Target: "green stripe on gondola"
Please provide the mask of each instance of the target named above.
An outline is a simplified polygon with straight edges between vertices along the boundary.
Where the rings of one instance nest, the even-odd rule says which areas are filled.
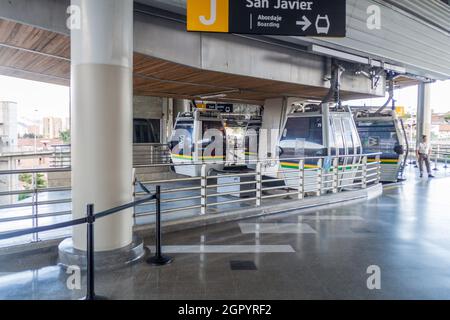
[[[189,160],[193,160],[193,156],[189,156],[176,154],[171,154],[172,158],[176,159]],[[226,158],[222,156],[205,156],[203,157],[199,157],[200,160],[223,160]]]
[[[380,163],[383,164],[397,164],[399,163],[399,159],[380,159]],[[368,159],[368,162],[371,163],[377,162],[377,160],[375,159]]]
[[[281,165],[282,168],[291,169],[299,169],[299,164],[284,162],[282,162]],[[310,165],[306,164],[304,165],[305,169],[319,169],[319,166],[315,165]],[[338,169],[340,171],[353,169],[353,168],[349,166],[347,167],[339,166]],[[334,168],[329,168],[330,173],[333,169]]]

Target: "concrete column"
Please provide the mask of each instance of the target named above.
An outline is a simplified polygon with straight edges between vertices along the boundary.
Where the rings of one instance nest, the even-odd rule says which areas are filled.
[[[323,143],[327,150],[327,156],[331,156],[330,135],[330,107],[328,103],[324,103],[321,105],[323,117],[322,127],[323,125]]]
[[[81,28],[71,32],[72,70],[71,92],[72,106],[72,178],[73,218],[85,217],[87,204],[94,203],[96,212],[127,203],[132,201],[132,124],[133,110],[132,106],[133,28],[133,0],[72,0],[72,5],[81,7]],[[132,209],[95,222],[95,251],[104,252],[124,248],[132,243]],[[73,245],[75,249],[86,250],[86,226],[80,226],[73,229]]]
[[[422,136],[424,135],[428,136],[430,142],[431,140],[431,128],[432,120],[431,97],[431,83],[421,83],[418,87],[418,99],[417,122],[417,145],[422,142]]]
[[[190,101],[188,100],[178,99],[174,99],[173,102],[173,114],[174,120],[175,120],[179,113],[189,112],[190,110]]]

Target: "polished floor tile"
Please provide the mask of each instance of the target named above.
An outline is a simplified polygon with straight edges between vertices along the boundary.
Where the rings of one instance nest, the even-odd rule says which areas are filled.
[[[450,179],[444,176],[434,180],[418,179],[410,166],[408,183],[386,188],[382,197],[368,201],[353,201],[340,207],[303,210],[165,234],[163,252],[174,258],[173,264],[162,267],[152,267],[143,261],[121,269],[96,273],[96,292],[112,299],[160,300],[231,299],[251,300],[263,299],[450,299],[450,201],[448,195]],[[34,252],[0,258],[0,299],[26,299],[39,300],[78,299],[84,296],[86,279],[82,272],[81,289],[68,289],[69,276],[56,265],[57,253],[54,249],[38,253]],[[368,288],[372,267],[380,271],[380,290]],[[235,261],[253,263],[253,270],[240,270],[230,266]],[[153,239],[145,239],[153,253]]]
[[[317,232],[307,224],[297,223],[296,224],[290,223],[238,223],[242,233],[247,234],[253,234],[257,233],[262,234],[266,233],[271,234],[316,234]]]
[[[182,245],[176,245],[172,246],[163,246],[162,251],[169,254],[174,253],[264,253],[262,252],[276,253],[280,252],[287,253],[291,253],[296,251],[289,245],[190,245],[186,246]],[[153,246],[148,248],[153,252],[154,252]]]

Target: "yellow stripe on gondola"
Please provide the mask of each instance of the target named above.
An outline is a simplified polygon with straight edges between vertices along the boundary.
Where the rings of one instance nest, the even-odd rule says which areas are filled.
[[[298,164],[283,162],[281,164],[282,168],[293,169],[299,169],[299,165]],[[319,169],[320,167],[316,165],[311,165],[305,164],[304,167],[306,169]],[[342,171],[343,170],[352,170],[353,168],[349,166],[345,167],[344,166],[340,166],[339,165],[338,170]],[[331,171],[334,169],[332,168],[328,169]]]
[[[193,160],[193,156],[182,155],[176,154],[171,154],[172,157],[176,159],[191,160]],[[204,157],[199,157],[199,159],[204,160],[222,160],[225,158],[222,156],[206,156]]]
[[[283,168],[288,168],[295,169],[299,169],[299,164],[285,162],[281,162],[282,169]],[[319,167],[320,166],[314,165],[305,164],[304,167],[308,169],[318,169]]]
[[[383,164],[398,164],[399,162],[399,160],[397,159],[380,159],[380,163]],[[369,164],[370,163],[374,163],[378,161],[375,159],[368,159]]]
[[[206,160],[217,160],[222,159],[222,160],[226,158],[223,156],[205,156],[203,157],[199,157],[199,159]]]
[[[176,154],[171,154],[172,157],[176,159],[192,160],[193,158],[193,156],[189,156]]]

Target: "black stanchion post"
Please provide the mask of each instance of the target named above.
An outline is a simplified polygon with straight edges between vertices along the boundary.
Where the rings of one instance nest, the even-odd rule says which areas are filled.
[[[87,267],[87,288],[86,297],[82,300],[106,300],[106,298],[101,296],[97,296],[95,293],[95,265],[94,256],[95,252],[94,243],[94,225],[95,219],[94,210],[94,206],[95,205],[91,204],[87,206]]]
[[[148,259],[146,262],[154,266],[161,266],[169,264],[173,261],[173,258],[163,255],[161,247],[162,246],[161,241],[162,237],[161,232],[161,187],[156,185],[156,220],[155,224],[156,230],[155,229],[156,245],[156,252],[155,256]]]

